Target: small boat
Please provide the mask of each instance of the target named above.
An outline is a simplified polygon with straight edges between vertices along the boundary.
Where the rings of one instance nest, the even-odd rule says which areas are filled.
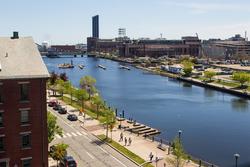
[[[106,67],[101,65],[96,66],[100,68],[101,68],[105,70],[106,70]]]
[[[70,68],[74,68],[74,65],[68,63],[64,63],[62,64],[58,64],[58,68],[64,68],[62,69]]]
[[[121,69],[125,69],[130,70],[130,68],[126,66],[120,65],[119,68]]]
[[[79,68],[82,69],[84,68],[84,65],[78,65]]]

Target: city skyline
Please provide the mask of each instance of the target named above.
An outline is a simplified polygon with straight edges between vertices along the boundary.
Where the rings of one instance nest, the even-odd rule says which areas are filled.
[[[34,2],[30,0],[23,2],[13,0],[0,3],[3,7],[0,17],[2,24],[0,36],[9,36],[14,31],[19,31],[21,36],[33,36],[35,41],[39,43],[47,41],[51,44],[65,44],[86,43],[86,38],[91,36],[91,18],[95,15],[99,15],[100,27],[100,38],[113,38],[118,36],[118,28],[123,27],[127,29],[127,35],[131,38],[149,37],[150,39],[159,38],[162,33],[164,38],[171,39],[179,39],[183,36],[195,36],[197,32],[201,39],[216,38],[226,39],[238,33],[243,36],[245,31],[250,31],[250,19],[246,17],[250,12],[248,9],[250,2],[244,0],[240,0],[236,2],[231,0],[218,0],[204,1],[192,0],[187,2],[183,0],[166,0],[144,1],[138,0],[135,2],[131,0],[125,1],[115,0],[111,0],[103,2],[86,0],[84,1],[77,0],[70,2],[65,0],[59,1],[58,0],[51,2],[47,0],[40,2]]]

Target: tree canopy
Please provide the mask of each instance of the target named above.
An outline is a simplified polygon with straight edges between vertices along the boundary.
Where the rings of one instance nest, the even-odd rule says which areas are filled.
[[[242,88],[244,84],[250,81],[250,74],[245,72],[234,72],[232,76],[232,79],[239,82],[241,85]]]
[[[54,138],[56,134],[62,135],[62,130],[57,124],[57,118],[49,112],[47,112],[47,119],[48,135],[48,142],[50,143]]]
[[[182,63],[183,67],[184,76],[191,76],[192,72],[193,63],[189,60],[184,60],[180,63]]]
[[[63,143],[59,143],[59,144],[54,145],[51,153],[50,154],[52,158],[58,162],[59,160],[63,159],[63,157],[67,155],[67,151],[68,145]]]
[[[205,71],[204,73],[204,77],[208,78],[211,82],[212,78],[216,75],[216,72],[212,71]]]

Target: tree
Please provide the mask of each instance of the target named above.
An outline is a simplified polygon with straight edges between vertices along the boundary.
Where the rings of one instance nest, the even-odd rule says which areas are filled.
[[[65,84],[64,86],[65,82],[63,80],[59,79],[56,81],[56,83],[57,87],[59,92],[60,92],[62,98],[63,100],[63,95],[65,90],[65,86],[64,88]]]
[[[99,118],[99,112],[100,106],[104,105],[104,103],[101,97],[99,96],[95,96],[93,100],[94,104],[96,105],[96,109],[97,119]]]
[[[58,135],[62,136],[62,130],[57,124],[57,118],[49,112],[47,112],[47,120],[48,136],[48,142],[50,143],[54,138],[57,133]]]
[[[173,153],[175,156],[175,160],[170,159],[168,160],[170,164],[171,163],[174,167],[180,167],[184,165],[184,160],[188,158],[188,156],[185,152],[182,144],[177,137],[173,140]]]
[[[183,68],[184,76],[191,76],[192,72],[192,68],[193,64],[190,60],[185,60],[183,61],[182,62]]]
[[[216,72],[212,71],[205,71],[204,74],[204,76],[210,80],[211,82],[212,80],[212,79],[216,74]]]
[[[73,86],[70,81],[66,81],[64,84],[64,88],[67,93],[70,94],[71,103],[72,105],[72,98],[74,89]]]
[[[116,121],[114,112],[109,109],[107,109],[105,113],[105,118],[106,132],[106,138],[108,138],[108,132],[110,128],[111,134],[111,141],[112,139],[112,130],[114,127]]]
[[[50,154],[53,159],[57,161],[57,167],[58,165],[58,161],[62,159],[63,159],[63,157],[67,155],[67,151],[68,145],[63,143],[59,143],[59,144],[54,145],[51,153]]]
[[[68,81],[68,78],[66,73],[64,72],[65,73],[60,73],[59,78],[65,82]]]
[[[241,87],[243,87],[245,83],[250,81],[250,74],[245,72],[234,72],[232,76],[232,79],[240,83],[241,85]]]
[[[49,80],[50,84],[53,85],[55,84],[57,79],[58,79],[58,75],[53,71],[54,72],[51,72]]]
[[[76,99],[77,97],[78,102],[81,102],[81,113],[84,112],[84,119],[86,115],[84,111],[85,106],[84,105],[85,100],[89,99],[88,98],[88,96],[86,90],[82,89],[78,89],[74,92],[75,94]]]
[[[89,95],[89,99],[92,97],[90,96],[96,92],[96,90],[95,85],[96,81],[93,77],[89,76],[85,76],[81,78],[80,81],[80,86],[81,88],[86,90],[87,91]]]

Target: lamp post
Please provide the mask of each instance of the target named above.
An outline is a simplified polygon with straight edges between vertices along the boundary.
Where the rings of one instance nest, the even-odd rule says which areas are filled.
[[[181,143],[181,138],[182,130],[179,130],[178,133],[179,143]]]
[[[239,166],[238,165],[238,159],[240,156],[237,152],[235,155],[234,153],[235,161],[235,167]]]

